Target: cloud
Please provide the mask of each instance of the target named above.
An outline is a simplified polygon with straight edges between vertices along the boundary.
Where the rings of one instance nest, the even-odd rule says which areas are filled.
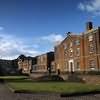
[[[65,38],[60,34],[52,33],[54,34],[47,35],[49,36],[44,36],[41,38],[43,41],[47,41],[51,43],[52,44],[51,49],[52,50],[55,48],[53,47],[57,45]]]
[[[23,41],[23,38],[22,40],[16,37],[6,34],[0,34],[0,58],[5,59],[13,59],[17,58],[20,54],[24,54],[28,56],[35,56],[41,53],[41,52],[37,50],[34,48],[33,49],[34,45],[25,44],[27,43]]]
[[[51,34],[47,36],[44,36],[40,39],[48,41],[53,43],[60,42],[64,39],[62,35],[58,34]]]
[[[31,38],[33,37],[25,38],[26,37],[20,38],[16,37],[12,35],[6,34],[1,34],[0,32],[0,60],[1,58],[4,59],[13,59],[17,58],[20,54],[23,54],[27,56],[36,56],[46,52],[52,51],[56,43],[61,42],[63,40],[63,36],[59,34],[51,34],[46,36],[36,37]]]
[[[86,2],[80,2],[78,5],[78,7],[80,10],[88,12],[94,15],[100,15],[100,0],[90,0]]]
[[[78,8],[82,10],[85,10],[85,8],[84,4],[80,3],[79,2]]]

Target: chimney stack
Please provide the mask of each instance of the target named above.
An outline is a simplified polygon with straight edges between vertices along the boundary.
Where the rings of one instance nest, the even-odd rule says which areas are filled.
[[[93,29],[93,25],[92,22],[87,22],[86,25],[86,31],[90,31],[89,30]]]

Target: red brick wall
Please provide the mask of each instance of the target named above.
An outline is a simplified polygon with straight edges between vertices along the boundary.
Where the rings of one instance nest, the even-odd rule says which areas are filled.
[[[80,67],[79,71],[80,70],[81,71],[85,71],[96,70],[96,71],[100,70],[100,28],[94,30],[93,29],[86,32],[81,35],[71,35],[63,40],[59,45],[55,47],[55,60],[56,70],[59,67],[61,71],[68,71],[69,69],[69,60],[72,59],[74,60],[74,70],[78,71],[77,70],[77,65],[75,64],[79,63]],[[80,49],[80,56],[79,54],[77,57],[76,52],[79,47]],[[78,40],[80,41],[80,45],[75,45],[74,42]],[[71,41],[73,44],[72,47],[70,47]],[[73,56],[70,56],[71,55]],[[93,67],[94,66],[96,67]]]

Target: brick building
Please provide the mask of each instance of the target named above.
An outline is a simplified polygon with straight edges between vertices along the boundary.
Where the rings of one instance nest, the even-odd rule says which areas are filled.
[[[36,64],[32,66],[32,72],[46,72],[50,69],[51,71],[51,62],[53,67],[54,67],[53,60],[54,62],[54,52],[49,52],[44,54],[43,54],[36,57],[37,61],[37,63]],[[52,68],[53,70],[55,69],[53,68]]]
[[[82,71],[100,71],[100,27],[96,28],[93,28],[92,22],[88,22],[86,25],[86,32],[81,33],[80,35],[75,35],[77,34],[71,33],[69,31],[68,35],[69,34],[59,45],[55,46],[55,62],[56,70],[60,70],[61,72]]]
[[[30,74],[28,73],[30,73],[32,69],[32,65],[36,64],[36,58],[34,57],[27,57],[23,55],[20,55],[18,58],[18,69],[22,71],[22,73]]]

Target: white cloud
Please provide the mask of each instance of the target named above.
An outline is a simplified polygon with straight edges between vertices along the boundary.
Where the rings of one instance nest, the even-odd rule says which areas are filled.
[[[81,3],[83,2],[81,2],[79,3],[78,8],[83,11],[86,11],[95,15],[100,15],[100,0],[89,0],[86,2]]]
[[[64,39],[62,35],[58,34],[51,34],[47,36],[43,36],[42,39],[43,40],[45,40],[53,43],[60,42]]]
[[[84,4],[80,3],[79,2],[78,8],[82,10],[85,10]]]
[[[58,45],[64,38],[62,35],[58,34],[51,34],[47,36],[43,36],[42,39],[43,40],[50,42],[51,42],[52,45],[51,50],[55,49],[54,48],[54,46]]]
[[[29,45],[28,43],[28,45],[23,42],[25,41],[22,41],[22,40],[10,35],[6,34],[0,34],[0,58],[5,59],[12,59],[17,58],[20,54],[24,54],[28,56],[36,56],[36,55],[41,53],[33,48],[35,46],[33,45]]]
[[[20,54],[25,54],[27,56],[36,56],[46,52],[48,52],[54,48],[55,44],[57,44],[57,43],[62,41],[63,40],[63,36],[59,34],[52,34],[45,36],[37,37],[31,38],[33,37],[27,38],[20,38],[7,34],[1,34],[0,32],[0,60],[1,58],[4,59],[13,59],[17,58]]]

